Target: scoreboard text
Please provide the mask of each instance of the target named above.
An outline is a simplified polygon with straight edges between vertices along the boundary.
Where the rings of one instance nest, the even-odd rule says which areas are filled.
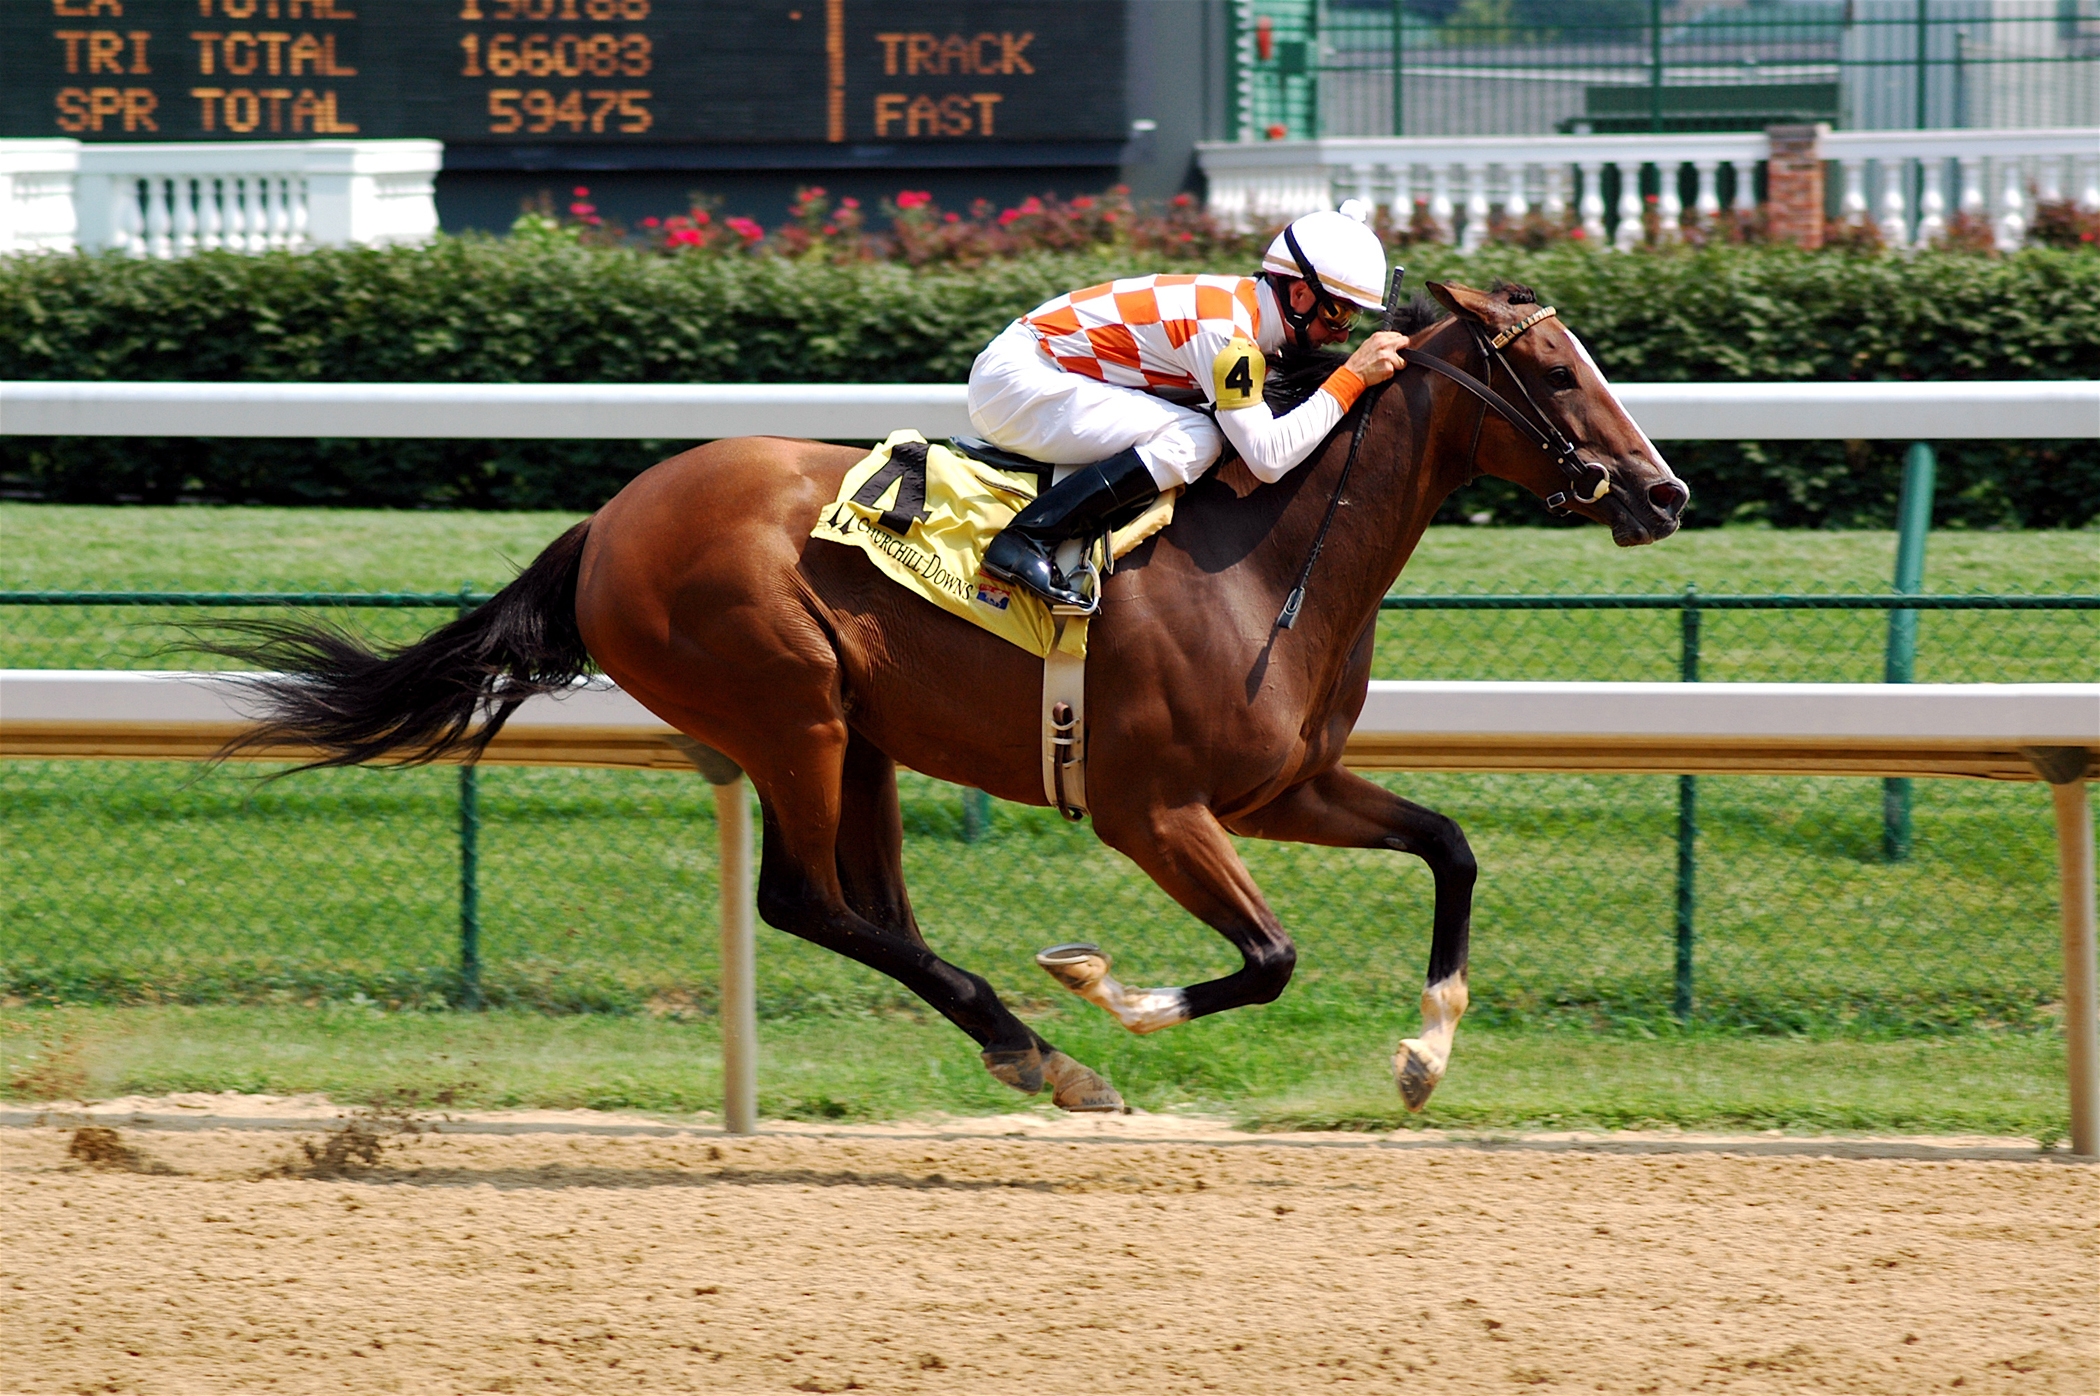
[[[68,136],[100,141],[431,137],[458,143],[855,143],[1114,140],[1123,137],[1124,0],[0,0],[0,136]]]

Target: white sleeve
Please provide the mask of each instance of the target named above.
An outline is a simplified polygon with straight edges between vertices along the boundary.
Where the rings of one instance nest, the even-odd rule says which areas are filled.
[[[1256,477],[1265,483],[1274,483],[1303,461],[1340,421],[1346,410],[1333,394],[1322,389],[1284,416],[1278,419],[1264,403],[1216,413],[1220,429]]]

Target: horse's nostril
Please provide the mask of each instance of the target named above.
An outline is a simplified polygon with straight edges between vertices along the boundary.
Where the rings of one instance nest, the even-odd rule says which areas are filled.
[[[1652,506],[1663,515],[1674,519],[1689,500],[1689,491],[1680,483],[1674,480],[1664,480],[1651,486],[1648,491],[1648,498]]]

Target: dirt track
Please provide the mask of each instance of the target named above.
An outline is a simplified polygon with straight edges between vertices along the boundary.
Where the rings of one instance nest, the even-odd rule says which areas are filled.
[[[90,1165],[67,1158],[67,1130],[0,1129],[0,1386],[21,1391],[553,1391],[1294,1392],[1327,1388],[1435,1392],[2093,1391],[2100,1386],[2100,1307],[2094,1303],[2100,1172],[2062,1163],[1366,1149],[884,1137],[707,1139],[428,1136],[399,1144],[360,1178],[256,1177],[298,1152],[283,1132],[125,1132],[130,1161]]]

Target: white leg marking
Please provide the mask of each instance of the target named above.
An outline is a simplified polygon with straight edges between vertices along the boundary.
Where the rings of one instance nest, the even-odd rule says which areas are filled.
[[[1426,988],[1421,999],[1423,1026],[1421,1037],[1404,1040],[1394,1054],[1393,1063],[1397,1085],[1409,1110],[1421,1111],[1447,1069],[1457,1026],[1469,1002],[1464,972],[1449,976]]]
[[[1106,1010],[1133,1033],[1146,1034],[1188,1021],[1187,994],[1180,988],[1164,988],[1142,991],[1129,990],[1109,974],[1110,959],[1106,952],[1088,943],[1053,945],[1036,956],[1037,963],[1055,979],[1083,999]]]

